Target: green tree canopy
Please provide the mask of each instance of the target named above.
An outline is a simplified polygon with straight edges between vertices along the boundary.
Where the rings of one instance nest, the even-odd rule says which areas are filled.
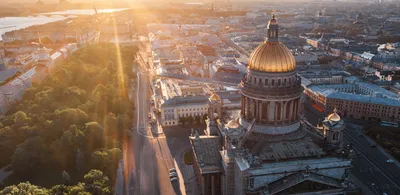
[[[13,156],[12,157],[12,167],[15,172],[29,172],[41,165],[42,165],[48,161],[49,157],[49,152],[42,138],[37,136],[38,137],[31,138],[27,140],[23,143],[19,145],[15,151]]]
[[[49,191],[47,189],[43,188],[33,185],[28,182],[23,182],[25,183],[20,183],[17,185],[15,185],[9,186],[0,191],[0,194],[3,195],[49,195]]]

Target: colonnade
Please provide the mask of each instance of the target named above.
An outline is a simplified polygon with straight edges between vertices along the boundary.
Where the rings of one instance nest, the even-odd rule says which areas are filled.
[[[292,100],[284,101],[268,101],[256,100],[249,98],[245,96],[242,96],[241,107],[241,114],[244,118],[249,119],[253,119],[255,118],[257,122],[264,124],[281,124],[290,123],[298,120],[300,116],[300,97]]]

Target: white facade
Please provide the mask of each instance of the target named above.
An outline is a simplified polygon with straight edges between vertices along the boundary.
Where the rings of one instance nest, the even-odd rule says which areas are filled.
[[[185,104],[177,106],[175,105],[169,106],[162,106],[161,111],[161,125],[166,126],[174,126],[179,125],[179,119],[183,117],[188,117],[190,116],[194,118],[197,116],[203,118],[203,115],[207,114],[208,109],[207,108],[207,102],[202,103]]]

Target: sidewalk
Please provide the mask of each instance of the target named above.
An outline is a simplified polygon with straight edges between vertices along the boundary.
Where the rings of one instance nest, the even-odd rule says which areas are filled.
[[[6,166],[0,169],[0,183],[2,183],[4,179],[5,179],[14,172],[12,171],[8,171],[4,170],[11,166],[12,165],[7,165],[9,166]]]
[[[114,188],[114,195],[124,195],[124,172],[123,167],[124,169],[123,160],[120,160],[119,165],[117,171],[117,177]]]
[[[177,154],[175,158],[175,165],[177,170],[179,170],[179,174],[180,178],[184,178],[180,180],[181,191],[183,195],[185,194],[190,195],[198,195],[200,191],[199,191],[194,172],[193,165],[186,165],[184,162],[184,153],[191,148],[182,148]]]

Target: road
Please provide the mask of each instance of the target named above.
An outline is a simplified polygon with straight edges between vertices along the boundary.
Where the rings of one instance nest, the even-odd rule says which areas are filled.
[[[353,167],[351,170],[352,175],[364,184],[372,193],[381,195],[385,193],[389,195],[396,195],[400,194],[400,167],[393,163],[387,163],[388,157],[382,152],[378,148],[369,146],[374,142],[363,134],[361,129],[350,124],[346,124],[346,128],[344,134],[344,141],[347,143],[351,143],[352,147],[359,153],[358,158],[353,159]],[[305,116],[312,124],[316,125],[319,119],[323,119],[324,116],[310,106],[305,105]]]
[[[162,194],[171,195],[180,194],[179,185],[172,185],[169,179],[169,169],[173,167],[174,164],[164,135],[157,136],[153,136],[151,130],[149,123],[148,114],[150,110],[150,101],[151,91],[149,86],[150,82],[149,73],[148,69],[144,63],[140,63],[140,70],[137,74],[136,87],[133,100],[136,110],[133,120],[134,127],[132,131],[131,139],[124,149],[124,156],[125,194],[132,195],[157,195]]]

